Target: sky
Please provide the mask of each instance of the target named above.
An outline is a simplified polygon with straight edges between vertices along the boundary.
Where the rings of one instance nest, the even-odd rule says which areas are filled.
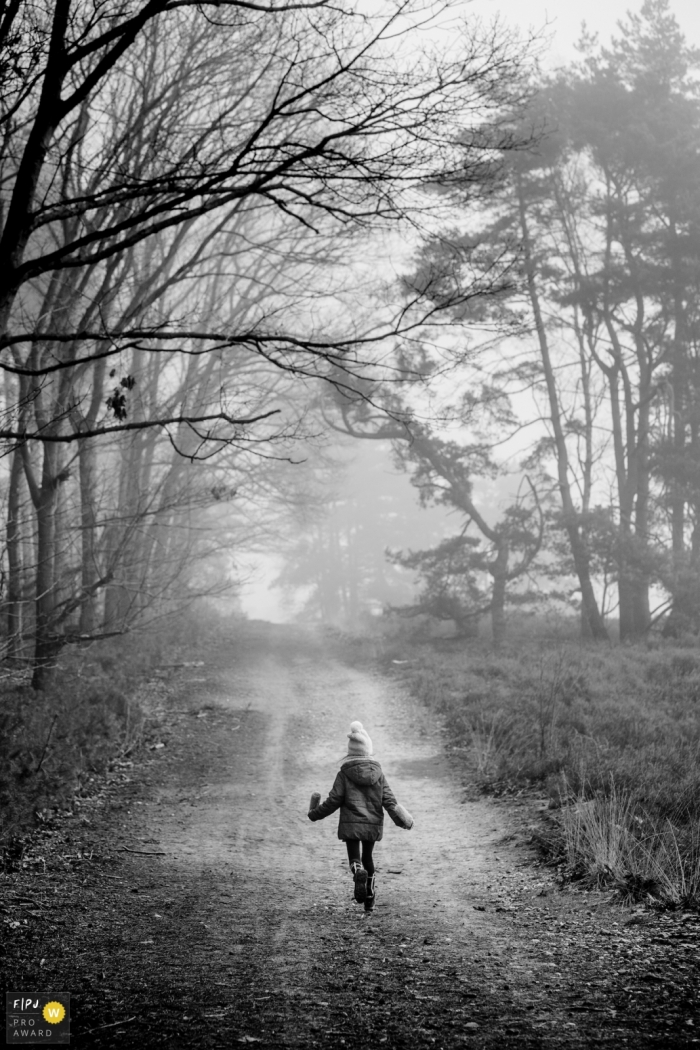
[[[582,22],[586,22],[589,30],[598,33],[602,44],[607,43],[616,30],[617,22],[624,18],[628,10],[638,11],[641,7],[642,0],[470,0],[469,10],[489,17],[500,13],[505,22],[526,29],[542,29],[549,24],[548,32],[553,35],[550,59],[555,66],[576,56],[574,46],[579,36]],[[689,43],[700,46],[700,3],[696,0],[672,0],[671,7]]]

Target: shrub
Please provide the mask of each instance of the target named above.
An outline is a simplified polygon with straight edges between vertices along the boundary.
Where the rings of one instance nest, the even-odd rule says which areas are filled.
[[[77,683],[69,677],[63,679],[59,677],[50,691],[38,694],[25,686],[5,686],[0,693],[0,846],[7,848],[10,842],[30,827],[37,812],[60,807],[81,791],[88,777],[104,771],[109,761],[116,753],[130,749],[140,733],[143,722],[142,714],[124,695],[107,681],[101,691],[96,681]]]

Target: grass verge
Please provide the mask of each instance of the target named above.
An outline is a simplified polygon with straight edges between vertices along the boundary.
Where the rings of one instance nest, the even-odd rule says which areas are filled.
[[[452,749],[461,754],[475,784],[484,792],[501,794],[535,788],[549,796],[549,821],[542,840],[552,860],[561,864],[564,876],[587,884],[616,888],[623,897],[670,907],[700,907],[700,651],[668,645],[602,647],[561,641],[514,643],[496,654],[479,641],[464,642],[383,640],[376,636],[363,650],[404,681],[415,695],[444,716]]]

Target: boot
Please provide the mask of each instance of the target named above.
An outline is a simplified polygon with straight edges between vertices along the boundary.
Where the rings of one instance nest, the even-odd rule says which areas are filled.
[[[354,862],[351,866],[351,872],[353,876],[354,884],[354,897],[357,902],[362,904],[366,899],[366,895],[368,876],[366,871],[360,862]]]
[[[373,875],[367,880],[366,894],[364,904],[365,912],[371,912],[375,906],[375,876]]]

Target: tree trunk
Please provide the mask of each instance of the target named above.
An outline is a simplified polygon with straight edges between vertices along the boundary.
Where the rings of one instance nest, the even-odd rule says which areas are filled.
[[[639,272],[638,260],[627,235],[626,222],[618,223],[618,235],[628,266],[636,308],[631,330],[633,334],[638,375],[636,392],[626,366],[621,368],[624,395],[627,459],[627,503],[625,512],[627,547],[627,570],[629,574],[625,588],[629,603],[627,617],[630,627],[629,639],[637,640],[645,636],[649,628],[649,571],[648,566],[649,540],[649,491],[650,487],[649,466],[650,404],[655,392],[653,385],[653,358],[648,349],[645,328],[646,309],[643,278]],[[615,335],[616,354],[622,363],[624,357]]]
[[[518,203],[529,296],[533,312],[546,385],[556,452],[558,485],[565,522],[565,526],[581,591],[583,612],[588,622],[591,636],[597,640],[608,641],[609,637],[592,585],[587,549],[582,537],[571,490],[569,475],[569,456],[562,422],[559,398],[546,329],[542,313],[536,279],[522,179],[517,177]]]
[[[23,619],[22,614],[22,562],[21,551],[20,506],[21,482],[23,469],[20,449],[16,448],[12,455],[9,485],[6,535],[8,570],[7,598],[5,607],[6,631],[8,642],[7,654],[10,659],[16,659],[21,652]]]
[[[508,579],[509,548],[506,541],[502,540],[498,547],[496,557],[490,569],[493,580],[491,607],[492,635],[494,648],[499,649],[505,639],[506,633],[505,602]]]
[[[672,220],[670,227],[674,272],[674,333],[668,429],[668,439],[673,449],[673,460],[667,486],[671,518],[671,533],[673,566],[672,593],[672,606],[663,630],[664,637],[676,637],[689,630],[697,630],[700,620],[700,616],[695,589],[686,585],[696,558],[687,555],[685,541],[687,489],[681,466],[693,457],[693,428],[690,424],[690,442],[691,448],[687,448],[687,430],[690,422],[686,406],[692,404],[692,386],[689,392],[689,382],[685,328],[684,285],[682,274],[682,250],[679,245],[676,224]]]
[[[113,513],[113,523],[105,530],[103,538],[103,560],[107,571],[114,574],[114,580],[105,588],[104,616],[103,625],[108,631],[121,630],[127,622],[134,597],[132,573],[135,556],[133,548],[136,542],[134,534],[139,517],[140,489],[140,466],[141,434],[137,432],[133,437],[128,436],[118,444],[120,469],[117,503]]]
[[[96,584],[99,577],[96,544],[96,533],[97,525],[95,483],[96,471],[96,451],[95,444],[90,438],[79,442],[79,461],[81,540],[81,583],[82,595],[80,611],[79,631],[81,635],[90,635],[96,630],[98,621]]]
[[[636,415],[632,387],[615,325],[606,303],[604,307],[604,320],[614,354],[615,365],[605,369],[609,387],[613,441],[619,508],[619,519],[616,558],[618,582],[618,597],[619,635],[621,641],[636,640],[646,634],[647,624],[642,627],[643,617],[645,582],[638,578],[639,566],[634,554],[635,542],[633,522],[640,475],[638,436],[634,421]],[[639,503],[638,507],[643,520],[645,511]],[[620,394],[620,383],[622,387],[622,400]]]
[[[582,604],[582,614],[588,626],[588,631],[583,634],[597,641],[609,641],[609,635],[595,595],[591,578],[588,555],[579,527],[575,526],[566,529],[581,590]]]
[[[66,478],[63,473],[65,465],[65,452],[59,444],[54,465],[54,533],[53,537],[54,563],[52,572],[53,582],[53,598],[55,626],[57,630],[60,622],[62,633],[71,628],[67,612],[67,607],[73,594],[75,571],[71,565],[69,546],[69,530]]]
[[[55,554],[55,520],[57,485],[55,470],[58,450],[57,446],[47,443],[42,447],[43,463],[41,486],[36,503],[37,533],[36,609],[33,689],[46,689],[62,641],[56,633],[54,621],[55,599],[55,580],[54,576]]]

